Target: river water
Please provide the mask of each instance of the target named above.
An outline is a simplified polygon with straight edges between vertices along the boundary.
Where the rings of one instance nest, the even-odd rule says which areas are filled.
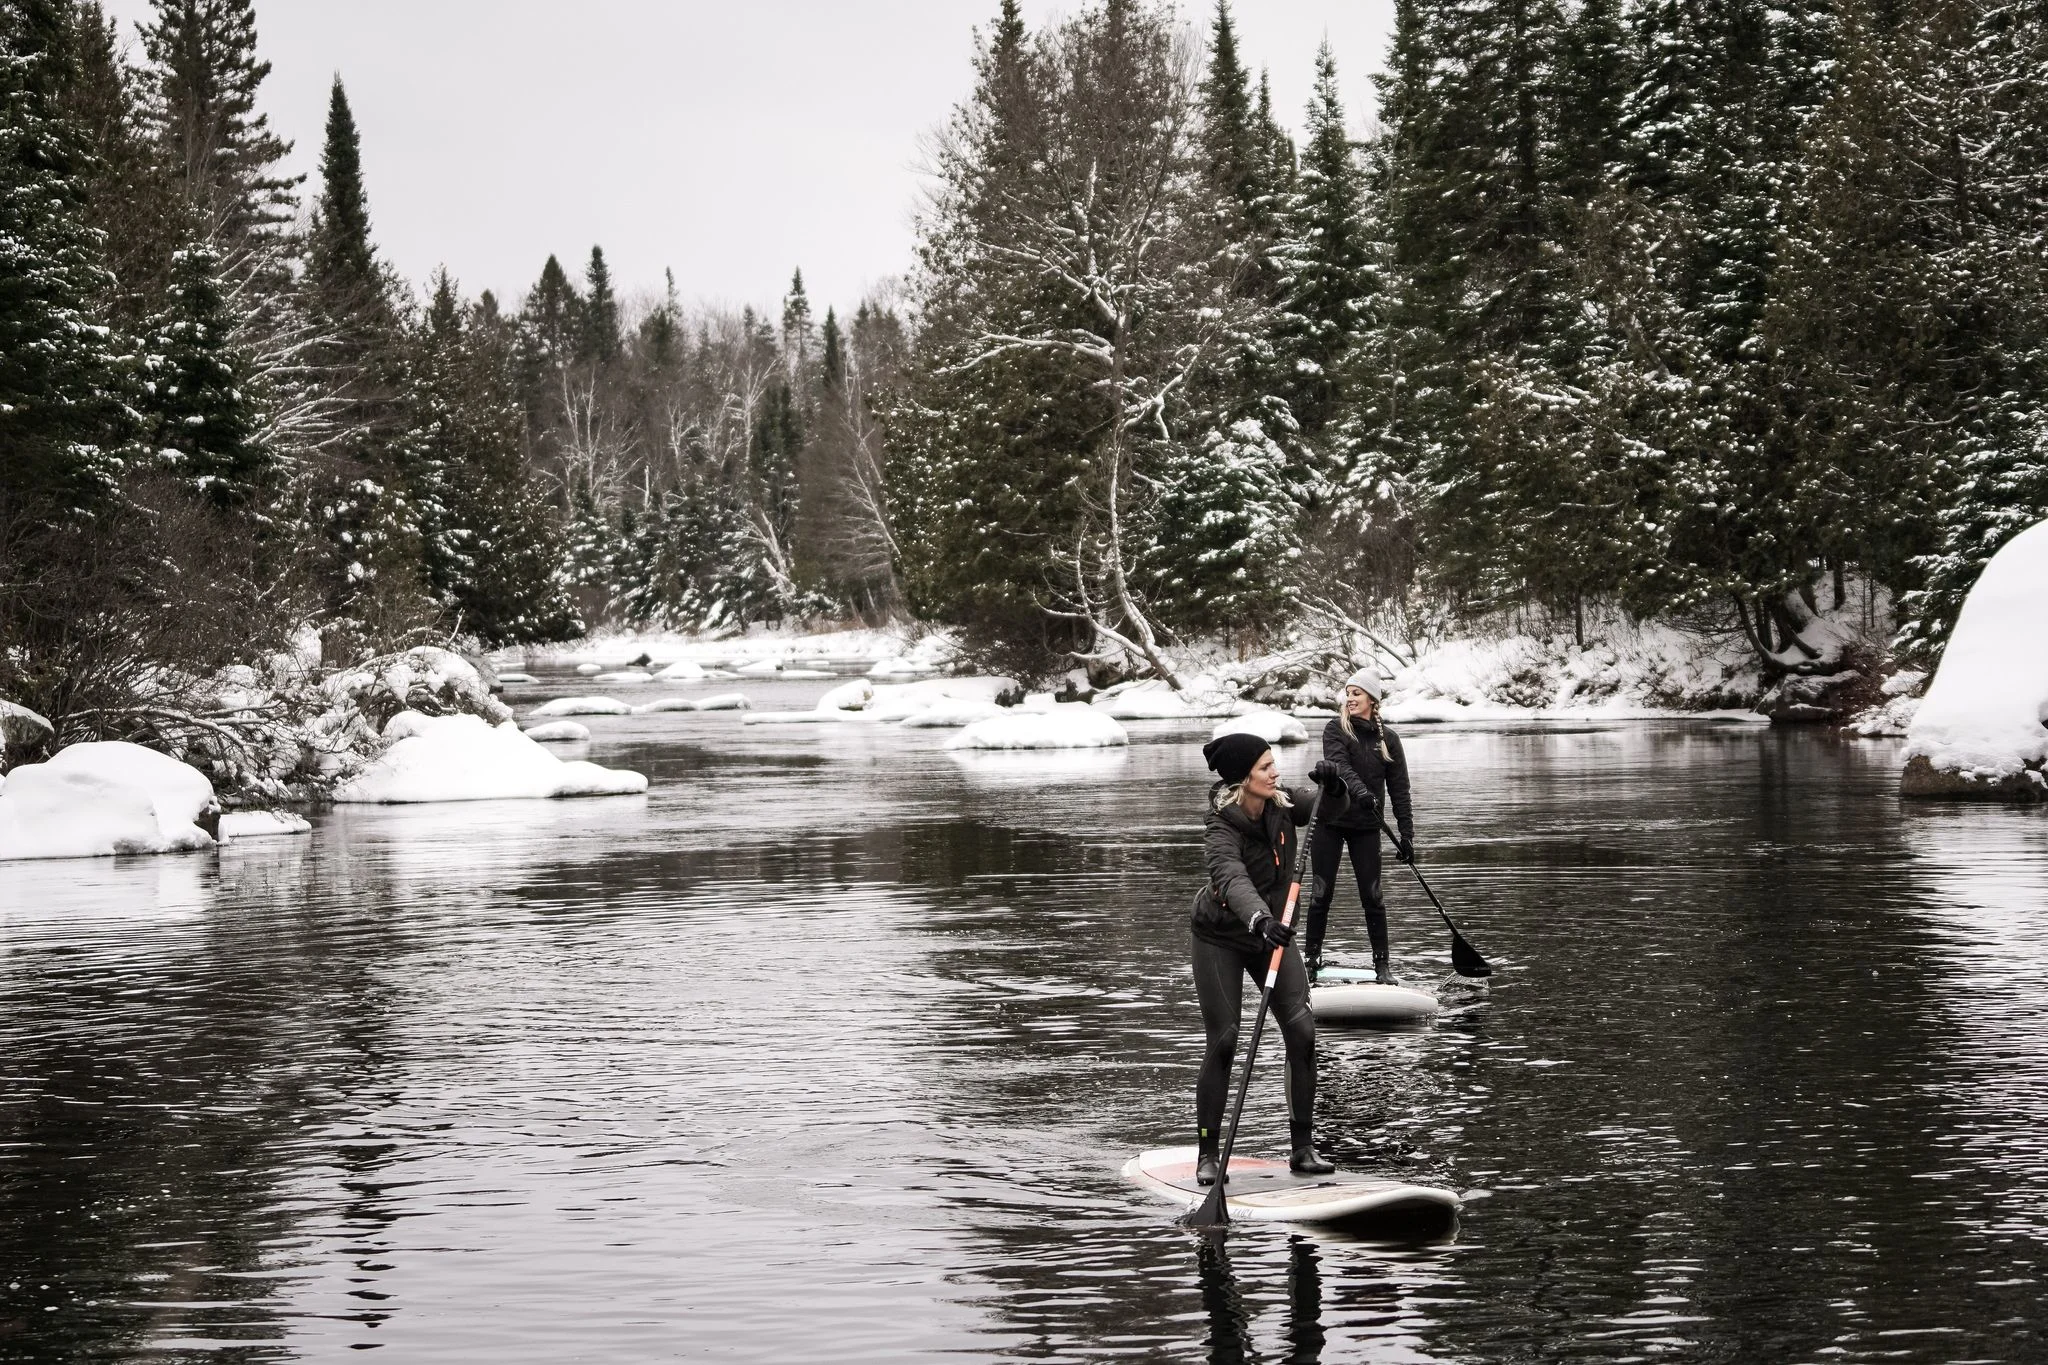
[[[1127,753],[949,755],[937,730],[740,726],[732,713],[591,719],[590,757],[650,774],[646,798],[335,810],[306,839],[253,841],[204,855],[0,866],[0,1359],[330,1361],[373,1347],[401,1361],[1103,1359],[1199,1361],[2043,1360],[2048,1250],[2048,812],[1898,803],[1895,745],[1700,723],[1409,729],[1425,870],[1500,974],[1421,1033],[1323,1032],[1320,1133],[1345,1167],[1444,1183],[1470,1196],[1454,1239],[1410,1247],[1243,1227],[1211,1246],[1116,1174],[1137,1149],[1187,1142],[1199,1025],[1185,964],[1203,777],[1194,727],[1137,724]],[[1425,984],[1448,974],[1446,937],[1402,871],[1389,867],[1397,968]],[[1270,1039],[1244,1146],[1279,1148],[1278,1041]],[[757,706],[806,706],[823,685],[752,685]],[[1341,894],[1332,944],[1364,956],[1362,921]]]

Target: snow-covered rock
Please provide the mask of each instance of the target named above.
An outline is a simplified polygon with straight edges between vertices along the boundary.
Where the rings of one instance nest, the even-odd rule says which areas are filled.
[[[897,656],[876,661],[867,672],[870,678],[914,677],[933,671],[901,656]]]
[[[20,754],[33,752],[54,740],[54,727],[50,721],[31,709],[12,702],[0,701],[0,761],[10,752]]]
[[[1087,704],[1060,704],[1045,710],[1016,710],[971,724],[946,744],[949,749],[1038,749],[1101,748],[1128,744],[1128,734],[1120,723]]]
[[[1116,685],[1098,694],[1091,703],[1104,714],[1118,720],[1169,720],[1227,716],[1246,708],[1238,698],[1211,688],[1191,688],[1185,691],[1176,691],[1163,681],[1147,680]]]
[[[1003,676],[988,675],[932,679],[910,683],[877,685],[865,713],[871,718],[883,722],[902,721],[935,707],[977,702],[995,708],[999,698],[1016,696],[1020,690],[1015,680]]]
[[[1231,733],[1254,734],[1271,745],[1302,743],[1308,740],[1308,731],[1303,722],[1286,713],[1268,708],[1256,708],[1241,715],[1223,720],[1212,729],[1212,738]]]
[[[876,690],[873,684],[864,678],[851,681],[829,690],[819,699],[816,710],[825,711],[863,711],[874,699]]]
[[[306,834],[311,830],[311,823],[304,817],[292,812],[271,810],[242,810],[224,813],[219,820],[219,836],[222,843],[265,838]]]
[[[654,674],[657,679],[667,681],[695,681],[704,679],[707,675],[705,669],[698,663],[692,660],[685,659],[672,662]]]
[[[605,670],[600,664],[587,662],[576,665],[575,670],[579,675],[590,677],[601,673]]]
[[[585,715],[628,715],[634,709],[626,703],[605,696],[562,697],[543,704],[530,713],[531,717],[544,718]]]
[[[744,694],[735,692],[718,694],[700,699],[697,704],[697,709],[703,711],[746,710],[751,709],[751,702]]]
[[[639,773],[605,768],[589,762],[563,762],[509,722],[495,727],[474,716],[419,717],[398,728],[401,736],[368,768],[335,791],[335,801],[354,803],[406,803],[644,793],[648,780]]]
[[[523,732],[528,738],[541,743],[570,742],[582,742],[590,740],[591,734],[586,726],[571,720],[558,720],[530,727]]]
[[[210,781],[193,767],[139,745],[110,741],[72,745],[44,763],[17,766],[0,789],[0,860],[100,856],[128,853],[160,853],[212,847],[215,839],[197,823],[220,813]]]
[[[652,674],[635,670],[602,673],[592,677],[591,682],[601,685],[642,685],[651,683],[656,680]]]
[[[1005,715],[1004,709],[988,702],[974,701],[944,700],[903,718],[900,725],[905,729],[938,728],[961,728]]]
[[[761,712],[750,710],[740,718],[744,726],[777,725],[842,724],[848,720],[849,713],[836,710],[784,711]]]
[[[701,710],[699,702],[688,698],[670,697],[659,699],[632,707],[633,714],[638,715]]]
[[[1992,557],[1964,602],[1938,668],[1911,723],[1903,756],[1902,796],[2048,800],[2048,638],[2048,520],[2015,536]]]
[[[497,674],[499,682],[506,684],[534,684],[537,680],[533,675],[519,671],[501,671]]]
[[[743,677],[764,677],[775,676],[783,672],[783,661],[778,658],[761,658],[738,663],[733,670],[736,674]]]

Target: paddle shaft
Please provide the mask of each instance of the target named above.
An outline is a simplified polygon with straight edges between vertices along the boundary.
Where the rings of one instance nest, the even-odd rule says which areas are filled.
[[[1428,884],[1411,857],[1406,864],[1453,935],[1454,949],[1460,944],[1478,970],[1468,973],[1460,966],[1461,975],[1489,975],[1492,969],[1464,937]],[[1382,812],[1379,817],[1380,828],[1398,850],[1402,842],[1395,830],[1389,826]],[[1460,955],[1454,951],[1454,960]]]
[[[1236,1093],[1219,1158],[1217,1179],[1208,1198],[1193,1220],[1198,1226],[1229,1222],[1225,1195],[1228,1167],[1269,1009],[1271,996],[1285,951],[1285,946],[1272,950],[1262,988],[1245,1064]],[[1297,847],[1290,887],[1280,920],[1283,925],[1290,925],[1299,900],[1302,865],[1319,820],[1321,804],[1320,792],[1313,805],[1308,834]]]

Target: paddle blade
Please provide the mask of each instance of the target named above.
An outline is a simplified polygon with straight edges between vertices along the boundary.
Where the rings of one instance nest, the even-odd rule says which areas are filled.
[[[1196,1229],[1228,1226],[1229,1219],[1223,1181],[1219,1180],[1216,1184],[1210,1187],[1210,1191],[1203,1204],[1186,1216],[1183,1222],[1185,1226]]]
[[[1454,969],[1459,975],[1472,978],[1484,978],[1493,974],[1493,970],[1483,957],[1463,936],[1453,929],[1452,960]]]

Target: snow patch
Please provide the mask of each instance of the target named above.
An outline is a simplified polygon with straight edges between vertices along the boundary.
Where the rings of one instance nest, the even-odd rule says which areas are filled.
[[[702,680],[707,676],[706,671],[700,664],[691,660],[679,660],[666,666],[653,675],[657,679],[668,681],[693,681]]]
[[[701,709],[698,702],[687,698],[669,697],[633,706],[631,711],[636,715],[691,711]]]
[[[219,823],[219,836],[222,843],[252,839],[307,834],[311,829],[310,821],[292,812],[268,810],[243,810],[223,814]]]
[[[634,709],[626,703],[605,696],[562,697],[543,704],[529,713],[533,717],[557,717],[581,715],[628,715]]]
[[[1006,715],[1004,709],[988,702],[945,700],[907,716],[900,722],[903,729],[939,728],[961,728]]]
[[[656,680],[653,675],[640,671],[630,670],[629,671],[600,673],[590,680],[598,685],[642,685],[649,684]]]
[[[1193,679],[1186,691],[1176,691],[1163,681],[1151,680],[1116,685],[1100,694],[1091,704],[1105,715],[1117,720],[1166,720],[1228,716],[1245,709],[1245,703],[1206,679]]]
[[[772,725],[839,724],[849,720],[849,713],[838,711],[811,710],[805,711],[748,712],[740,718],[743,726]]]
[[[1985,784],[2017,779],[2025,772],[2035,784],[2048,786],[2041,770],[2048,765],[2048,520],[2015,536],[1992,557],[1966,598],[1935,675],[1911,723],[1902,758],[1923,759],[1934,771]]]
[[[601,665],[594,663],[583,663],[576,665],[575,670],[579,675],[590,677],[601,673],[605,670]]]
[[[945,744],[948,749],[1059,749],[1102,748],[1128,744],[1128,734],[1115,719],[1086,704],[1070,703],[1039,711],[1017,709],[1003,715],[973,723]]]
[[[539,799],[591,795],[644,793],[648,780],[637,772],[609,769],[587,762],[563,762],[509,722],[495,727],[475,716],[412,717],[396,727],[400,737],[371,766],[335,791],[335,801],[353,803],[409,803],[503,799]]]
[[[718,694],[700,699],[697,703],[697,709],[703,711],[746,710],[751,709],[751,702],[743,693],[730,693]]]
[[[851,681],[827,691],[819,700],[816,708],[820,711],[863,711],[874,699],[876,692],[874,685],[866,678]]]
[[[582,742],[590,740],[590,730],[582,724],[569,720],[558,720],[527,728],[523,733],[530,739],[540,743],[567,742]]]

